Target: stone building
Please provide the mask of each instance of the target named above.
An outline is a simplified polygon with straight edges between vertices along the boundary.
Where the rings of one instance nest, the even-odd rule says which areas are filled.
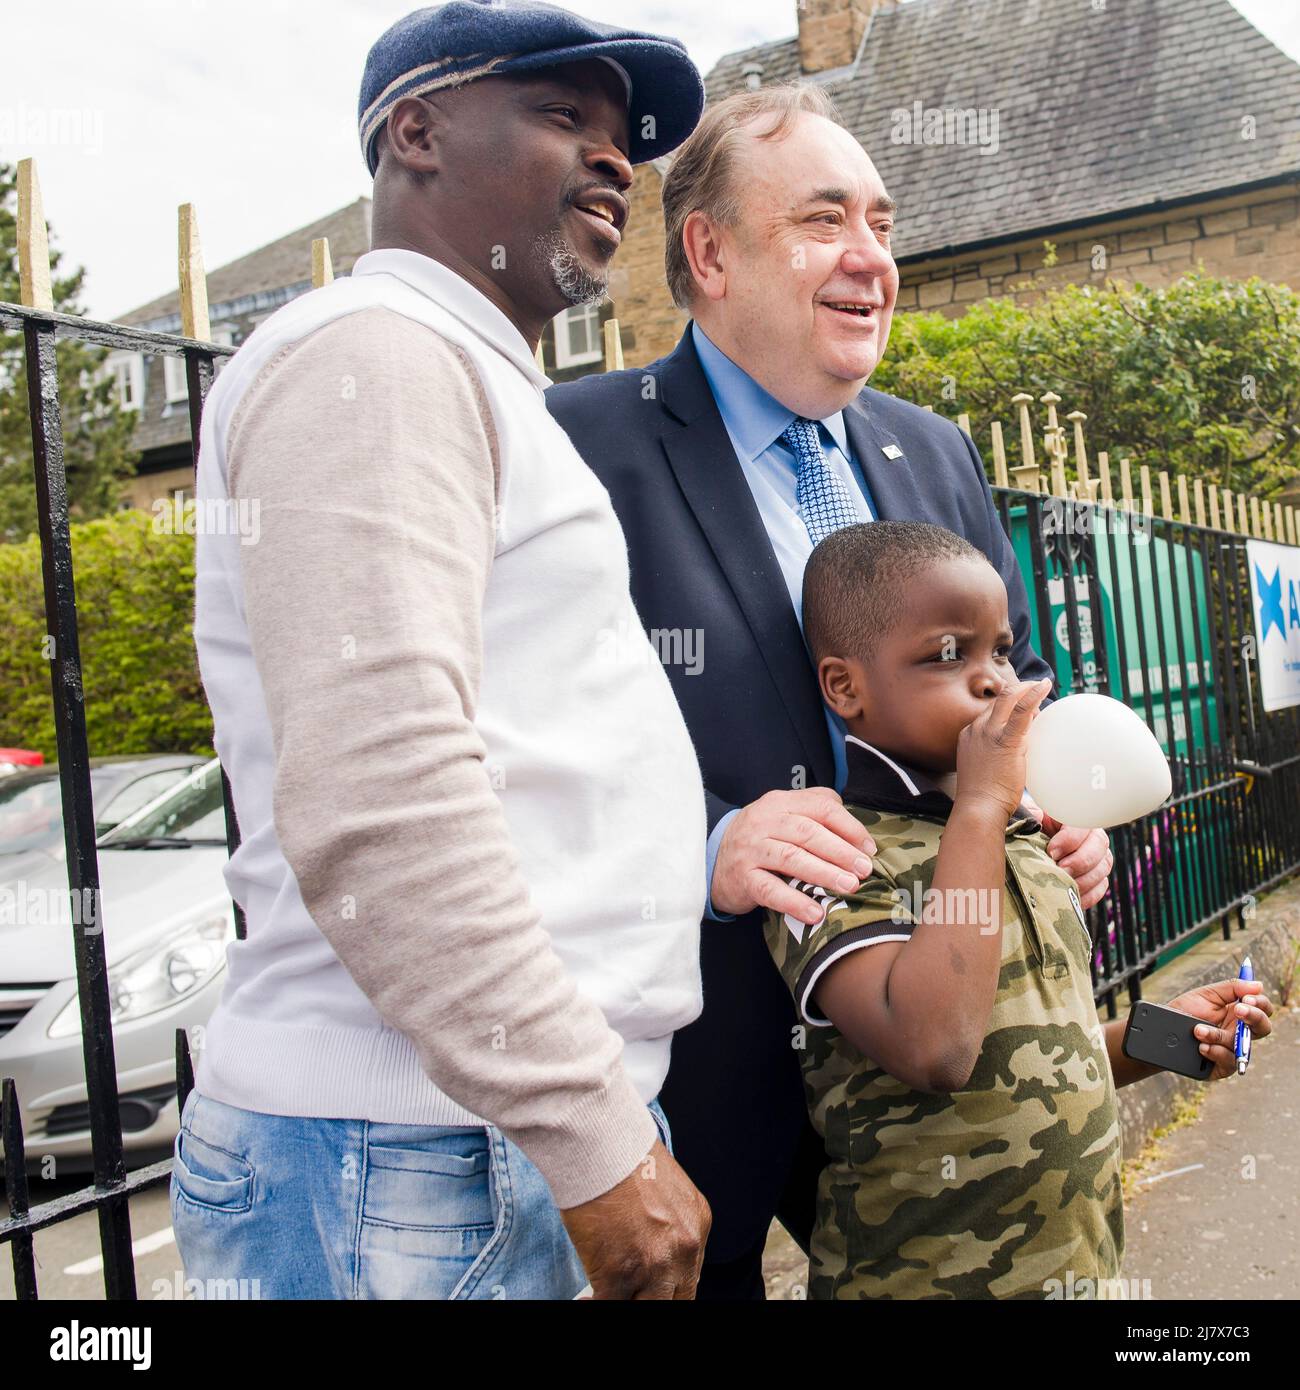
[[[894,247],[901,274],[899,309],[931,309],[954,317],[977,299],[1069,282],[1102,284],[1108,277],[1166,284],[1200,263],[1211,273],[1240,278],[1256,275],[1300,288],[1300,68],[1223,0],[807,0],[795,5],[796,35],[724,56],[705,79],[710,100],[761,85],[800,79],[823,83],[845,123],[870,154],[900,207]],[[643,365],[671,350],[686,323],[664,286],[660,191],[667,161],[637,170],[632,217],[610,286],[628,366]]]

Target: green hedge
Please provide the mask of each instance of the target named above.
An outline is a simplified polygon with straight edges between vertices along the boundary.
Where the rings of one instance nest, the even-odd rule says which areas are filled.
[[[137,510],[71,526],[88,738],[91,755],[161,752],[211,753],[211,717],[200,682],[192,632],[194,597],[194,536],[155,532],[153,516]],[[53,760],[56,750],[38,538],[34,537],[20,544],[0,545],[0,746],[35,748]]]

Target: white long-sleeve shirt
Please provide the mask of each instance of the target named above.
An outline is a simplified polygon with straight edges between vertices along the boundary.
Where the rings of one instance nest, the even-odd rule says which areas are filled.
[[[561,1208],[595,1197],[632,1171],[656,1138],[646,1107],[667,1073],[671,1035],[699,1013],[698,928],[704,897],[705,810],[696,756],[667,680],[631,604],[625,542],[607,494],[544,407],[542,375],[520,333],[481,293],[440,263],[404,250],[363,255],[350,276],[290,303],[261,325],[217,379],[204,412],[198,482],[199,500],[233,498],[259,509],[255,545],[233,533],[198,535],[195,641],[242,836],[226,877],[248,917],[248,939],[229,948],[229,977],[199,1053],[197,1088],[216,1099],[263,1112],[436,1124],[495,1123],[537,1162]]]

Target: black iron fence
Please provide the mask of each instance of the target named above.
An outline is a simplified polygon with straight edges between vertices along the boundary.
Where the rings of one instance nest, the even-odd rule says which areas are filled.
[[[1244,534],[1124,507],[998,486],[994,494],[1004,526],[1018,550],[1031,598],[1036,645],[1050,661],[1055,654],[1063,691],[1093,690],[1114,696],[1139,712],[1165,748],[1173,771],[1173,793],[1160,809],[1111,833],[1116,862],[1107,899],[1091,910],[1096,995],[1114,1017],[1120,988],[1138,998],[1142,979],[1165,953],[1211,926],[1228,935],[1249,920],[1256,896],[1300,867],[1300,710],[1265,713],[1260,695]],[[26,1155],[15,1084],[4,1079],[2,1136],[9,1215],[0,1225],[0,1242],[11,1246],[17,1298],[38,1296],[32,1236],[38,1231],[92,1210],[98,1217],[108,1298],[136,1297],[128,1199],[170,1180],[171,1159],[129,1172],[125,1165],[104,939],[98,910],[99,884],[56,363],[57,341],[72,338],[102,347],[184,358],[193,448],[216,360],[234,352],[204,341],[69,317],[50,310],[0,304],[0,328],[23,333],[39,525],[69,889],[74,902],[96,904],[96,911],[72,915],[93,1166],[93,1186],[34,1208],[29,1203]],[[182,1108],[194,1079],[186,1034],[176,1030],[176,1099]],[[227,831],[232,849],[238,837],[227,788]],[[243,936],[245,923],[236,908],[236,934]]]
[[[169,1182],[172,1160],[126,1172],[102,915],[75,592],[74,567],[56,359],[57,341],[70,338],[111,349],[184,358],[192,440],[196,463],[200,416],[218,359],[234,352],[213,344],[9,304],[0,304],[0,329],[22,332],[28,395],[68,881],[73,904],[72,925],[92,1152],[93,1187],[32,1208],[29,1203],[26,1151],[14,1079],[4,1078],[0,1132],[9,1215],[0,1225],[0,1242],[11,1245],[16,1297],[37,1298],[34,1232],[93,1210],[98,1216],[106,1296],[111,1299],[136,1298],[129,1204],[132,1195]],[[194,1082],[186,1034],[177,1030],[177,1102],[181,1108]],[[227,824],[233,850],[236,832],[227,789]],[[242,916],[236,911],[236,932],[243,934]]]
[[[998,487],[994,494],[1003,524],[1020,554],[1030,596],[1036,649],[1056,667],[1063,694],[1091,690],[1121,700],[1140,714],[1169,757],[1172,794],[1158,810],[1110,832],[1115,861],[1107,897],[1090,911],[1095,993],[1114,1018],[1120,988],[1140,998],[1142,976],[1175,948],[1217,926],[1226,940],[1253,917],[1257,896],[1300,868],[1300,708],[1264,711],[1247,555],[1248,537],[1237,532],[1095,501]]]

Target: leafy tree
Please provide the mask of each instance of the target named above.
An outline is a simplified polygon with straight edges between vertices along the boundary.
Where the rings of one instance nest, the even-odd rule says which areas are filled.
[[[871,384],[951,417],[968,411],[983,451],[988,449],[987,425],[993,418],[1015,428],[1012,396],[1023,389],[1037,398],[1051,389],[1062,398],[1058,412],[1084,411],[1090,457],[1108,450],[1114,470],[1120,457],[1268,498],[1294,477],[1300,450],[1300,298],[1292,289],[1253,278],[1245,282],[1220,279],[1197,270],[1164,289],[1110,282],[1103,288],[1072,285],[1039,291],[1033,303],[1003,297],[978,302],[957,320],[933,312],[895,315],[888,351]],[[1041,407],[1031,411],[1037,428],[1046,421]],[[1017,432],[1006,441],[1018,460]],[[1074,477],[1072,444],[1067,474]]]
[[[179,527],[162,529],[149,513],[131,510],[72,526],[88,740],[91,754],[191,751],[211,754],[212,723],[197,668],[192,632],[194,593],[194,538]],[[0,744],[38,749],[52,759],[57,757],[38,538],[0,547]]]
[[[75,517],[88,518],[111,512],[119,506],[124,482],[132,476],[138,459],[130,448],[135,415],[117,409],[113,383],[99,375],[107,350],[71,340],[60,340],[57,351],[59,391],[69,497]],[[36,501],[22,333],[0,332],[0,541],[21,539],[37,530]],[[17,169],[0,161],[0,301],[19,302],[16,207]],[[61,277],[57,273],[62,257],[51,247],[51,273],[54,307],[63,314],[84,314],[78,301],[83,287],[84,269]]]

